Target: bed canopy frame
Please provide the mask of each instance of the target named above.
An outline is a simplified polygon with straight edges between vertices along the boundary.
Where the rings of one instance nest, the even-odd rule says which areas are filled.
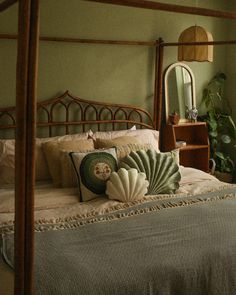
[[[36,100],[38,61],[39,29],[39,0],[20,0],[18,14],[18,36],[1,35],[0,38],[18,38],[17,59],[16,88],[16,114],[14,128],[16,128],[16,156],[15,202],[15,295],[29,295],[33,294],[33,284],[34,280],[33,275],[34,253],[34,193],[35,165],[34,161],[35,155],[36,121],[37,105]],[[138,0],[86,0],[93,2],[98,2],[150,9],[202,15],[232,19],[236,19],[236,12],[231,12],[167,4],[157,2]],[[154,127],[159,129],[161,121],[162,87],[162,78],[163,54],[164,43],[156,41],[147,44],[137,44],[135,45],[156,46],[156,71],[155,88],[156,92],[154,100],[154,110],[159,110],[154,112]],[[0,12],[5,10],[18,0],[5,0],[0,3]],[[81,39],[74,40],[67,40],[59,38],[52,40],[44,40],[46,41],[85,42]],[[90,40],[90,43],[103,43],[104,40],[99,40],[95,42]],[[178,46],[177,42],[172,46]],[[41,40],[45,39],[41,36]],[[232,41],[235,45],[236,41]],[[201,45],[197,43],[194,45]]]

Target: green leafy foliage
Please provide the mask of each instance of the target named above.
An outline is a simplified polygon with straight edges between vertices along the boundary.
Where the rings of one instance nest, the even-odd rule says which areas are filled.
[[[226,79],[226,75],[220,71],[214,76],[203,91],[202,103],[206,106],[207,112],[203,120],[207,122],[209,135],[210,145],[211,158],[213,158],[216,164],[216,170],[223,172],[227,172],[232,173],[234,169],[234,164],[230,156],[223,151],[223,146],[226,144],[230,144],[232,139],[236,139],[236,126],[231,116],[232,111],[230,107],[229,102],[224,97],[223,92],[224,84]]]

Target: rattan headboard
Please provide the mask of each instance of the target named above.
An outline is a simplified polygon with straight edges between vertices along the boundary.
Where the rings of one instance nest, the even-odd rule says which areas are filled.
[[[53,136],[78,132],[83,132],[91,129],[100,131],[101,130],[108,130],[127,129],[134,125],[138,128],[145,128],[154,129],[154,123],[151,114],[143,109],[137,107],[121,104],[106,103],[89,100],[85,100],[75,96],[67,91],[64,94],[38,103],[37,106],[37,136],[42,137]],[[14,131],[16,126],[15,113],[15,107],[11,107],[7,108],[0,108],[0,130],[2,138],[10,137],[14,137]]]

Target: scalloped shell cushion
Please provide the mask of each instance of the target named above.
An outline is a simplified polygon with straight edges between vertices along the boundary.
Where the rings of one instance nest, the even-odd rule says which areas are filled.
[[[74,167],[76,171],[79,182],[80,196],[80,201],[86,201],[105,195],[106,186],[106,182],[112,172],[117,171],[117,161],[115,147],[110,149],[102,150],[98,150],[86,153],[80,153],[74,152],[70,153]]]
[[[142,172],[138,172],[137,169],[131,169],[127,170],[121,167],[117,172],[112,172],[109,179],[106,184],[106,194],[108,195],[109,199],[113,199],[118,200],[122,202],[128,202],[140,199],[147,193],[147,188],[149,183],[146,179],[146,175]]]
[[[170,156],[164,153],[157,153],[154,149],[150,149],[146,151],[140,150],[136,152],[132,152],[127,156],[120,161],[120,167],[127,169],[135,168],[140,172],[144,172],[147,177],[148,182],[149,180],[148,194],[152,195],[159,194],[170,194],[174,193],[179,187],[179,183],[181,179],[181,175],[179,171],[179,167],[176,163],[174,159]]]

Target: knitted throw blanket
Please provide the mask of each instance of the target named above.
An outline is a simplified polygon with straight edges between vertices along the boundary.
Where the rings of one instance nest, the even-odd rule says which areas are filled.
[[[102,216],[73,217],[53,223],[36,224],[35,243],[35,295],[42,295],[135,295],[143,294],[178,295],[197,295],[202,294],[213,295],[227,295],[236,294],[236,187],[229,187],[219,191],[193,197],[173,198],[162,200],[153,200],[130,206],[121,206]],[[4,233],[2,237],[2,251],[5,259],[13,268],[13,233]]]

